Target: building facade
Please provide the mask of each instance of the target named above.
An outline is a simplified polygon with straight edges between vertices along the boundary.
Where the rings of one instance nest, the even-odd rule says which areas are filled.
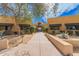
[[[53,33],[57,33],[55,32],[59,33],[64,32],[69,34],[70,35],[79,35],[79,15],[74,15],[76,16],[67,16],[54,18],[49,18],[48,20],[49,32]]]
[[[28,29],[30,26],[32,22],[30,22],[32,21],[28,22],[28,20],[27,20],[23,22],[21,21],[23,20],[19,20],[17,21],[16,22],[15,17],[11,16],[0,16],[0,32],[3,32],[9,30],[7,31],[11,31],[17,34],[17,33]]]

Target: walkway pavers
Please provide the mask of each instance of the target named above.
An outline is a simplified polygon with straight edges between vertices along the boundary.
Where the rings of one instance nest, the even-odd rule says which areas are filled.
[[[35,33],[32,38],[33,39],[29,40],[29,42],[27,44],[23,43],[16,47],[10,49],[5,52],[0,54],[1,55],[13,55],[17,56],[15,55],[26,56],[61,56],[62,55],[56,48],[46,37],[44,34],[45,33],[40,32],[39,33]],[[27,38],[26,37],[26,39],[27,39]]]
[[[30,51],[28,51],[32,54],[30,55],[34,55],[47,56],[55,56],[53,55],[57,56],[55,55],[61,55],[59,51],[56,49],[54,45],[52,45],[50,41],[45,37],[44,33],[38,32],[40,33],[36,33],[33,37],[31,41],[29,42],[28,46]]]

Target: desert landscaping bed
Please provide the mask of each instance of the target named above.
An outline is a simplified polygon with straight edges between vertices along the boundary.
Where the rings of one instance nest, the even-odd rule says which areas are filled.
[[[32,37],[32,35],[30,34],[28,35],[17,36],[11,35],[13,36],[7,36],[7,37],[2,39],[1,41],[0,39],[1,44],[0,45],[0,53],[3,51],[9,50],[11,48],[17,47],[19,45],[25,43],[23,44],[27,44],[27,43]]]

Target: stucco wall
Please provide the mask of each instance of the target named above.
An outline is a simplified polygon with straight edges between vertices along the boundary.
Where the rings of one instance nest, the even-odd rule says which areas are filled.
[[[49,18],[48,20],[48,24],[61,24],[63,26],[60,26],[60,30],[65,30],[66,32],[66,29],[65,24],[72,23],[79,23],[79,15],[74,15],[76,16],[66,16],[54,18]]]
[[[75,15],[77,16],[67,16],[63,17],[51,18],[48,19],[48,23],[51,24],[59,24],[72,23],[79,23],[79,15]]]
[[[14,17],[8,16],[0,16],[0,23],[4,23],[13,24],[15,23],[15,21]]]

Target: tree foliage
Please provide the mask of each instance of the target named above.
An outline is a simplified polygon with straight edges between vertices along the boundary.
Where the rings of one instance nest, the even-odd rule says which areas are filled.
[[[44,4],[40,3],[36,4],[38,3],[34,4],[32,4],[32,13],[33,17],[39,17],[44,16],[45,12],[46,9]]]
[[[28,4],[22,3],[1,3],[0,5],[3,9],[4,10],[2,14],[2,15],[6,15],[10,13],[11,13],[11,15],[16,17],[17,18],[23,19],[23,18],[27,19],[31,19],[33,17],[38,17],[45,16],[45,14],[48,10],[49,7],[53,8],[52,9],[51,13],[52,12],[54,13],[52,15],[56,16],[57,15],[58,7],[59,4],[57,3],[52,3],[51,6],[48,4],[40,3],[33,3]],[[32,8],[31,12],[28,7],[30,4],[32,5],[29,7],[33,7]],[[49,5],[48,7],[44,5]],[[54,4],[54,5],[53,6],[53,4]],[[49,14],[48,13],[48,15],[49,15]]]
[[[56,16],[58,8],[58,5],[60,4],[56,3],[55,4],[52,9],[53,9],[54,16]]]
[[[28,4],[20,3],[14,3],[12,7],[12,4],[7,3],[3,3],[0,5],[3,9],[3,13],[2,14],[3,16],[7,16],[7,14],[11,13],[12,14],[8,16],[11,16],[11,15],[16,17],[17,18],[21,18],[24,19],[22,18],[26,19],[24,18],[30,19],[31,17],[30,18],[31,13],[30,15],[28,8]]]

